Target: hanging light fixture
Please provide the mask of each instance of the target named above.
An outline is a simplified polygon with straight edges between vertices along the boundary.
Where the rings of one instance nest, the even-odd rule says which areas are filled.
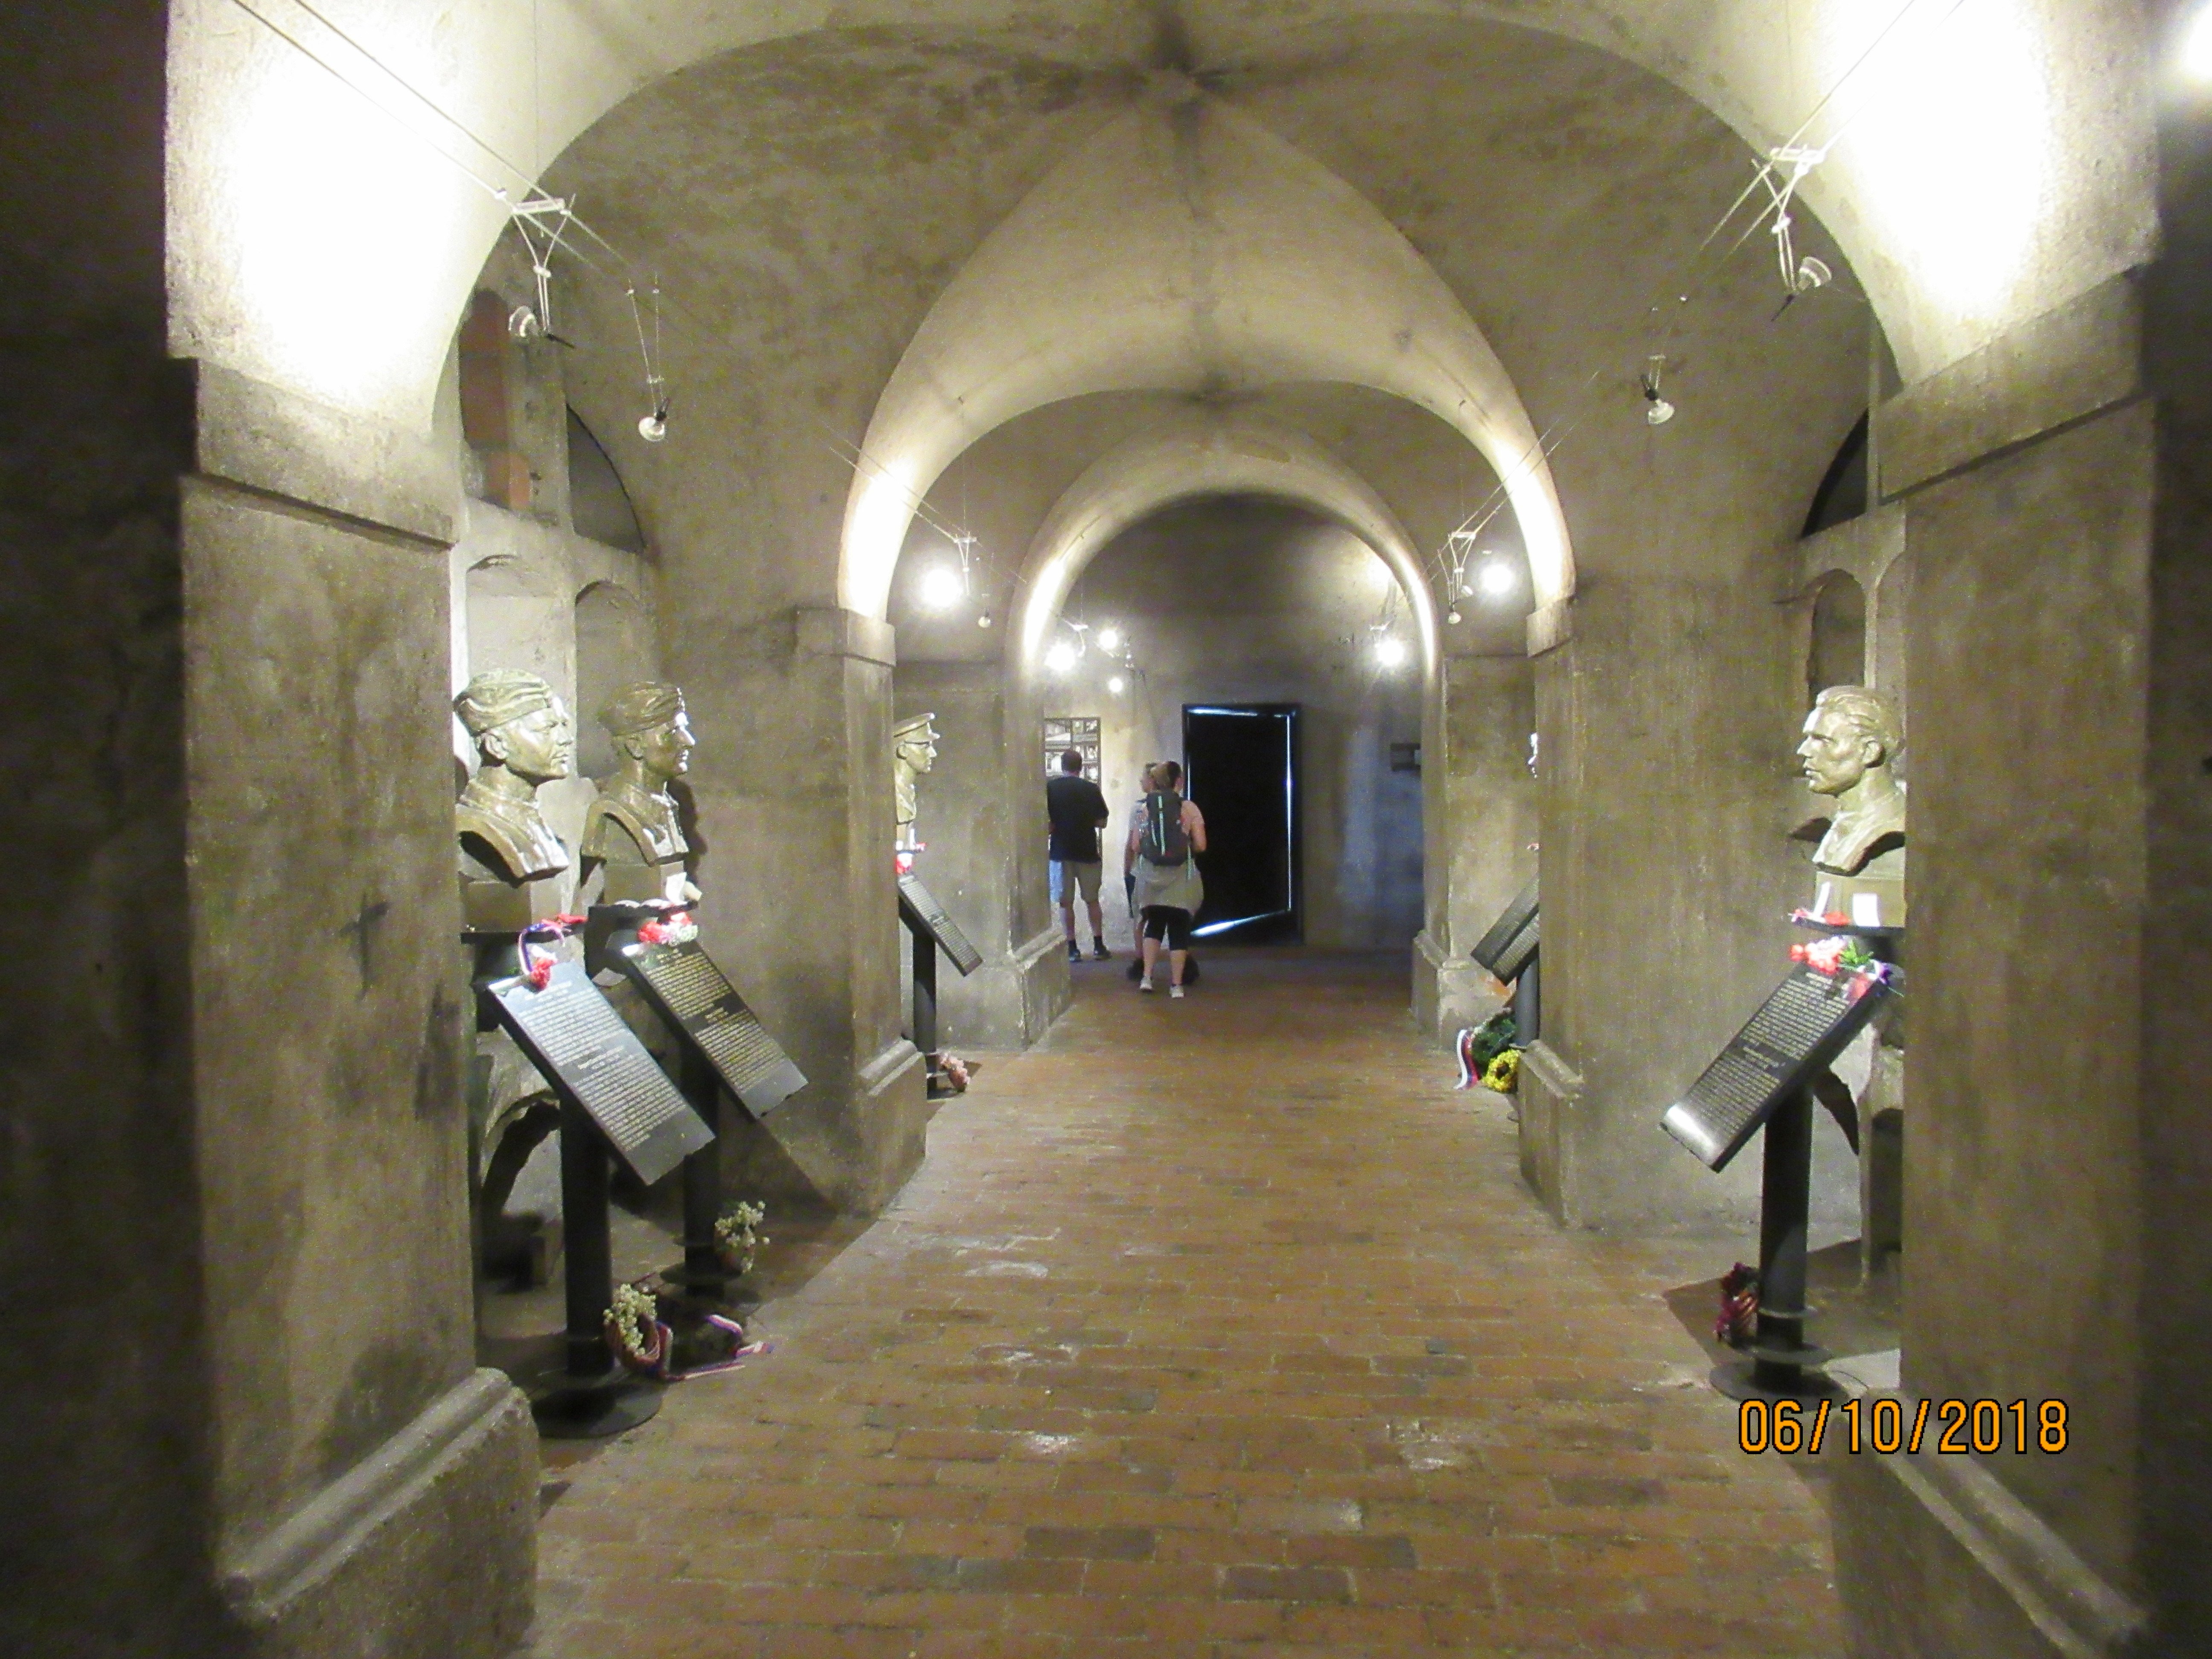
[[[1647,403],[1645,416],[1648,424],[1656,428],[1668,423],[1675,415],[1675,407],[1661,395],[1660,386],[1666,363],[1664,354],[1653,355],[1642,378],[1643,394]]]

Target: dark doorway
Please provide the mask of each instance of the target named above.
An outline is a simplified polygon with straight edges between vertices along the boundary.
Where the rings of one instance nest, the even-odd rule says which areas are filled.
[[[1197,935],[1233,943],[1297,943],[1303,936],[1299,821],[1299,708],[1294,704],[1186,705],[1183,713],[1183,744],[1188,794],[1206,819],[1209,847],[1199,860],[1206,893],[1195,922]]]

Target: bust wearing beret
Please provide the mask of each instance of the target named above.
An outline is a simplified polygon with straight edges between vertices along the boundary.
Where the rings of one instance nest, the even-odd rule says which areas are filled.
[[[603,899],[696,901],[699,890],[685,878],[684,861],[688,849],[667,786],[688,769],[690,753],[696,744],[679,687],[649,680],[623,688],[600,710],[598,717],[612,738],[618,767],[604,781],[585,818],[582,852],[586,868],[604,868]]]

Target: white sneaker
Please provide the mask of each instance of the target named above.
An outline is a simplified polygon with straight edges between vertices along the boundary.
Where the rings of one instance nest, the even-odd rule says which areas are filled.
[[[1171,986],[1170,994],[1171,1000],[1181,1000],[1184,998],[1184,988],[1179,985]]]
[[[1138,988],[1141,993],[1149,994],[1152,993],[1154,989],[1153,983],[1149,976],[1140,978]]]

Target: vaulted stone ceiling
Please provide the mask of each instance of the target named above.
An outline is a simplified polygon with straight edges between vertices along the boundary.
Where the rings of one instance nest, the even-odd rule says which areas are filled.
[[[1740,495],[1771,497],[1776,526],[1793,517],[1863,400],[1866,309],[1839,290],[1771,319],[1780,293],[1765,240],[1697,285],[1694,304],[1655,327],[1650,313],[1751,172],[1742,142],[1667,82],[1605,52],[1523,28],[1443,19],[1372,17],[1304,40],[1293,29],[1182,76],[1162,60],[1189,49],[1152,34],[1106,53],[1043,27],[958,35],[866,28],[765,42],[685,70],[630,100],[585,135],[548,176],[664,289],[678,435],[651,449],[630,434],[642,392],[627,304],[614,284],[585,279],[575,296],[575,400],[615,444],[655,538],[716,565],[723,608],[756,615],[794,599],[881,610],[906,509],[976,437],[1044,404],[1105,390],[1146,390],[1217,408],[1284,384],[1382,388],[1442,417],[1424,441],[1472,441],[1511,483],[1541,598],[1564,592],[1587,534],[1598,560],[1659,554],[1633,522],[1652,502],[1650,441],[1634,379],[1655,339],[1698,419],[1670,432],[1664,463],[1684,477],[1717,469],[1729,483],[1682,507],[1685,557],[1727,568],[1742,561]],[[1128,434],[1063,433],[1068,478]],[[1534,437],[1547,428],[1560,449],[1556,507]],[[1801,209],[1800,245],[1849,270]],[[1389,500],[1406,523],[1437,518],[1432,502]],[[1018,561],[1035,522],[991,554]],[[934,518],[966,520],[958,501],[938,501]]]

